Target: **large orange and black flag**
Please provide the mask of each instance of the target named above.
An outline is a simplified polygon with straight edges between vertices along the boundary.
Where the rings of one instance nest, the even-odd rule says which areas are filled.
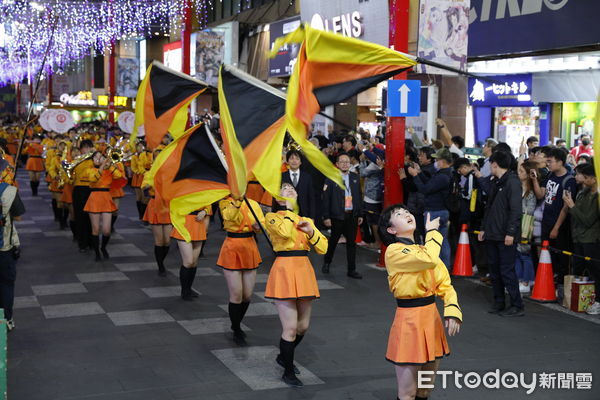
[[[192,212],[209,205],[228,195],[230,191],[227,182],[227,174],[224,157],[204,124],[200,124],[191,128],[173,141],[158,155],[150,171],[146,174],[144,182],[154,187],[157,200],[162,202],[169,207],[173,225],[182,235],[186,240],[190,241],[190,235],[185,226],[185,217]]]
[[[192,100],[208,88],[208,83],[195,79],[190,76],[171,69],[159,62],[154,61],[148,68],[144,79],[139,87],[136,99],[135,122],[132,137],[133,141],[137,136],[139,127],[143,126],[148,147],[153,149],[159,145],[162,139],[167,133],[171,133],[174,138],[182,134],[185,130],[188,119],[188,107]]]
[[[416,65],[416,59],[406,54],[376,44],[315,29],[304,23],[293,32],[275,41],[270,55],[275,56],[280,47],[288,43],[302,43],[298,58],[291,76],[287,94],[286,117],[290,134],[302,146],[306,136],[306,129],[322,107],[342,102],[374,85]]]
[[[242,198],[246,191],[247,183],[253,174],[266,191],[279,193],[281,175],[273,172],[280,170],[283,141],[285,134],[285,94],[265,83],[233,67],[223,65],[219,71],[219,104],[221,132],[228,168],[228,181],[232,194],[236,198]]]

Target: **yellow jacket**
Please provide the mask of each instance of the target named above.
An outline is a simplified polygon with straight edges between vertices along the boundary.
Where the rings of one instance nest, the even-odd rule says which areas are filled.
[[[442,298],[444,302],[444,317],[454,317],[462,322],[462,312],[458,303],[457,295],[452,285],[448,271],[445,265],[439,258],[443,236],[437,231],[429,231],[426,236],[425,245],[421,246],[408,239],[402,239],[398,242],[392,244],[387,248],[385,256],[385,263],[388,274],[389,287],[395,298],[402,299],[408,299],[425,297],[434,294]]]
[[[224,229],[229,232],[243,233],[244,232],[253,232],[254,230],[252,226],[256,221],[247,205],[244,201],[236,201],[231,197],[229,197],[219,202],[219,206],[223,220]],[[252,200],[248,199],[251,206],[258,218],[260,223],[264,225],[265,219],[262,211],[258,203]]]
[[[278,252],[282,251],[307,250],[312,246],[318,254],[323,254],[327,252],[328,241],[326,237],[316,228],[312,219],[301,217],[291,211],[288,210],[275,213],[267,213],[266,218],[267,222],[266,227],[272,242],[274,251]],[[314,230],[312,237],[297,228],[297,224],[302,221],[308,221]]]
[[[47,159],[46,166],[46,171],[50,178],[54,180],[54,179],[58,179],[60,174],[60,170],[62,169],[60,157],[56,154],[52,154],[54,155],[48,157]]]
[[[73,172],[73,176],[74,186],[90,186],[92,175],[96,174],[97,170],[94,166],[93,161],[90,159],[83,161],[74,168]]]
[[[143,153],[133,155],[131,159],[131,168],[134,173],[141,175],[151,168],[153,160],[152,158],[152,154],[148,152],[141,152]]]

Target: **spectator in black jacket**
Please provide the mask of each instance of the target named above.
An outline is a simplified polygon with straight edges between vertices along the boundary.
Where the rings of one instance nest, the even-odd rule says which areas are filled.
[[[452,174],[451,166],[452,162],[452,156],[448,149],[442,148],[433,156],[436,160],[437,171],[428,181],[417,164],[413,163],[408,169],[408,173],[413,177],[413,181],[417,188],[418,192],[424,195],[424,219],[427,214],[430,214],[430,218],[434,219],[440,217],[440,225],[439,230],[444,238],[440,255],[440,259],[444,262],[447,268],[451,269],[451,251],[448,239],[448,232],[449,212],[446,206],[446,199],[449,197]]]
[[[328,244],[328,248],[322,269],[322,273],[329,273],[331,263],[333,259],[336,247],[342,233],[346,239],[346,244],[348,276],[355,279],[362,279],[362,275],[356,271],[356,238],[357,226],[361,224],[363,219],[362,198],[359,175],[349,172],[350,164],[350,159],[346,153],[339,153],[336,164],[341,171],[346,189],[341,188],[329,179],[325,181],[322,206],[323,211],[324,225],[331,228],[331,234]]]
[[[286,153],[286,160],[289,171],[282,173],[281,183],[289,183],[293,185],[297,194],[297,201],[299,209],[298,215],[310,218],[314,220],[316,215],[315,208],[315,202],[314,189],[311,175],[308,171],[300,169],[302,162],[301,156],[298,150],[292,149]]]
[[[518,280],[515,269],[516,247],[517,241],[520,237],[520,229],[522,210],[522,190],[520,181],[517,175],[509,170],[514,159],[512,155],[502,151],[497,151],[490,158],[491,173],[495,178],[491,183],[481,231],[478,239],[485,242],[494,296],[494,305],[489,312],[505,316],[524,316],[524,307],[519,290]],[[510,307],[505,310],[505,288],[508,292],[511,303]]]

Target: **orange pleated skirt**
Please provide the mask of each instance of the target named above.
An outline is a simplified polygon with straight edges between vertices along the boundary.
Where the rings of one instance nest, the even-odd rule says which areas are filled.
[[[136,174],[134,173],[132,177],[131,186],[134,188],[140,188],[143,181],[144,175],[142,174]]]
[[[254,237],[246,237],[240,238],[226,237],[225,241],[223,242],[217,262],[217,266],[229,270],[250,270],[257,269],[262,260]]]
[[[435,303],[418,307],[397,308],[394,321],[391,327],[386,355],[387,360],[397,365],[422,365],[436,360],[450,354],[450,349],[447,342],[441,318]]]
[[[29,156],[26,163],[25,169],[28,171],[39,172],[44,171],[44,163],[42,158],[41,157],[37,157]]]
[[[68,204],[72,204],[72,199],[73,185],[71,184],[66,184],[63,188],[62,193],[60,200],[62,202]]]
[[[169,209],[165,207],[157,207],[158,205],[155,198],[151,198],[148,203],[145,213],[143,217],[143,221],[145,221],[152,225],[162,225],[171,223]]]
[[[49,191],[52,192],[59,193],[63,191],[63,190],[59,188],[58,181],[56,180],[51,180],[50,183],[49,187]]]
[[[207,239],[207,233],[205,223],[204,221],[196,222],[196,215],[187,215],[185,221],[185,226],[189,232],[191,236],[191,241],[203,241]],[[178,230],[174,228],[171,234],[171,238],[178,240],[185,240]]]
[[[110,190],[110,194],[112,198],[120,198],[124,197],[125,193],[123,189],[121,188],[117,189],[113,189],[111,188]]]
[[[291,257],[278,257],[276,258],[269,274],[264,298],[282,300],[305,299],[313,299],[320,298],[320,294],[314,270],[308,256],[295,256]]]
[[[118,209],[113,201],[109,191],[106,191],[92,191],[88,199],[84,208],[84,212],[95,213],[112,213]]]

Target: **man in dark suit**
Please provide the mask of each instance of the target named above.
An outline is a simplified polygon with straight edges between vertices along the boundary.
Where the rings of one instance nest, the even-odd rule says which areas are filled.
[[[298,195],[297,200],[299,208],[299,215],[303,217],[307,217],[314,220],[316,212],[315,207],[315,198],[313,184],[311,175],[305,170],[301,170],[300,167],[302,164],[301,156],[298,150],[293,149],[286,152],[286,160],[288,167],[288,171],[282,174],[282,183],[289,183],[293,185]]]
[[[346,189],[341,188],[329,179],[325,181],[322,206],[325,227],[331,227],[331,236],[328,243],[328,249],[324,259],[324,264],[322,268],[322,273],[329,273],[330,265],[333,259],[337,243],[342,233],[346,239],[346,246],[348,270],[347,276],[356,279],[362,279],[362,275],[356,271],[356,239],[357,226],[362,223],[362,196],[358,174],[350,173],[350,158],[346,153],[341,153],[337,156],[336,165],[341,171]]]

